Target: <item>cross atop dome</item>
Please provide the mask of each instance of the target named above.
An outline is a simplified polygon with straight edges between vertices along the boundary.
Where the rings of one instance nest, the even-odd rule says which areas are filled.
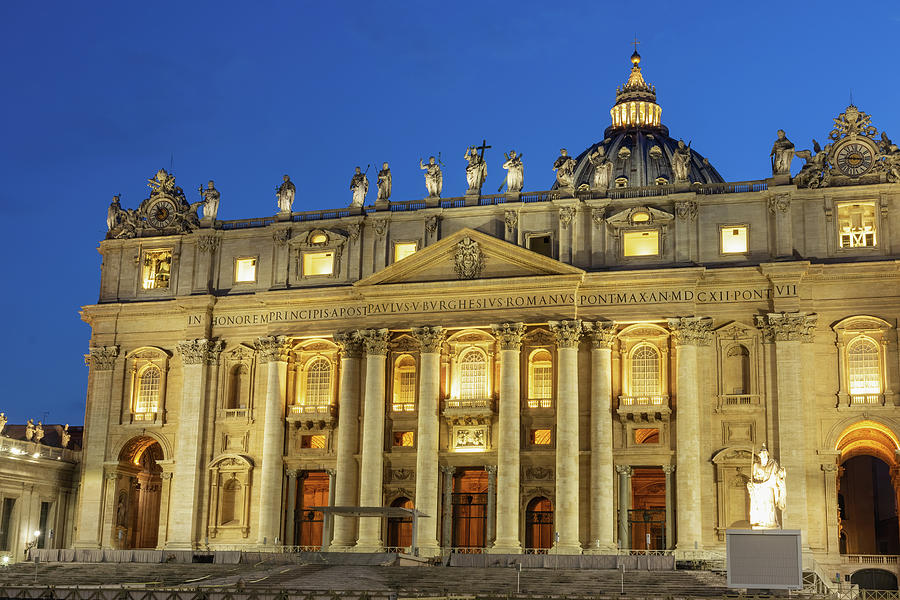
[[[616,94],[616,103],[610,112],[612,119],[612,128],[629,127],[659,127],[661,122],[661,108],[656,103],[655,87],[646,83],[642,75],[640,66],[641,56],[637,51],[638,42],[636,38],[634,42],[635,49],[630,58],[632,65],[631,72],[628,80],[623,87],[617,87]]]

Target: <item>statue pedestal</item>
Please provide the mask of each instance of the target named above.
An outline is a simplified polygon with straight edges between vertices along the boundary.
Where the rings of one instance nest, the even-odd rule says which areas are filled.
[[[783,185],[789,185],[791,182],[791,178],[790,174],[778,174],[780,175],[775,175],[770,178],[766,179],[766,183],[767,183],[769,187]]]
[[[430,196],[425,198],[425,202],[426,208],[435,208],[440,207],[441,200],[440,196]]]
[[[387,200],[376,200],[375,204],[374,204],[376,211],[381,211],[390,210],[390,202]]]
[[[476,206],[479,204],[480,192],[467,192],[465,196],[465,206]]]
[[[200,221],[200,228],[213,228],[215,224],[215,219],[211,217],[204,216]]]
[[[280,212],[276,214],[276,217],[278,221],[291,221],[292,216],[292,212]]]
[[[517,202],[521,201],[522,192],[508,192],[505,194],[506,198],[506,202]]]

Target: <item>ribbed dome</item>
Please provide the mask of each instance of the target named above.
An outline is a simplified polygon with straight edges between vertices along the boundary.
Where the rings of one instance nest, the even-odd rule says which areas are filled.
[[[595,187],[594,175],[596,159],[592,163],[591,156],[601,147],[612,165],[606,189],[621,187],[635,187],[676,183],[676,173],[673,167],[673,160],[680,142],[669,136],[669,131],[661,122],[661,108],[656,102],[656,90],[643,79],[640,67],[641,56],[635,51],[630,60],[633,66],[628,80],[625,85],[617,89],[616,102],[610,111],[613,123],[605,131],[603,140],[595,143],[578,155],[574,175],[574,184],[576,189],[584,186]],[[688,166],[688,183],[719,183],[725,181],[707,159],[691,148],[686,148],[690,155]]]

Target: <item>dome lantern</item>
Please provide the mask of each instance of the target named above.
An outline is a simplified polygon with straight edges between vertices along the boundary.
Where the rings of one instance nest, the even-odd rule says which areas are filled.
[[[642,75],[640,65],[641,57],[636,49],[630,59],[633,66],[628,81],[616,90],[616,102],[610,111],[612,122],[611,129],[625,128],[648,127],[657,128],[661,126],[661,108],[656,102],[655,87],[646,83]]]

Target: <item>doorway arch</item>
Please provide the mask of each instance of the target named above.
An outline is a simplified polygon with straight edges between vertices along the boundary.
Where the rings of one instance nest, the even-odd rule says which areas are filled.
[[[404,517],[389,517],[387,520],[387,546],[390,548],[406,548],[412,546],[412,516],[406,516]],[[413,502],[409,498],[401,496],[395,499],[390,505],[392,507],[398,507],[412,509],[414,508]]]
[[[900,449],[900,441],[892,429],[884,423],[868,419],[849,424],[837,438],[835,448],[840,454],[837,487],[840,513],[839,524],[839,547],[844,554],[900,554],[900,529],[897,522],[898,486],[898,461],[896,452]]]
[[[898,590],[898,582],[895,574],[883,569],[870,568],[856,571],[851,577],[851,583],[858,585],[861,589],[874,590]]]
[[[552,503],[547,497],[539,496],[534,498],[527,504],[525,512],[525,549],[533,549],[539,553],[544,553],[552,547],[553,541],[553,530],[554,516]]]
[[[162,469],[157,462],[164,459],[163,449],[159,441],[150,436],[140,436],[131,439],[123,446],[119,454],[118,475],[114,497],[114,514],[112,542],[116,547],[128,549],[137,548],[156,548],[158,543],[159,519],[162,482]]]

